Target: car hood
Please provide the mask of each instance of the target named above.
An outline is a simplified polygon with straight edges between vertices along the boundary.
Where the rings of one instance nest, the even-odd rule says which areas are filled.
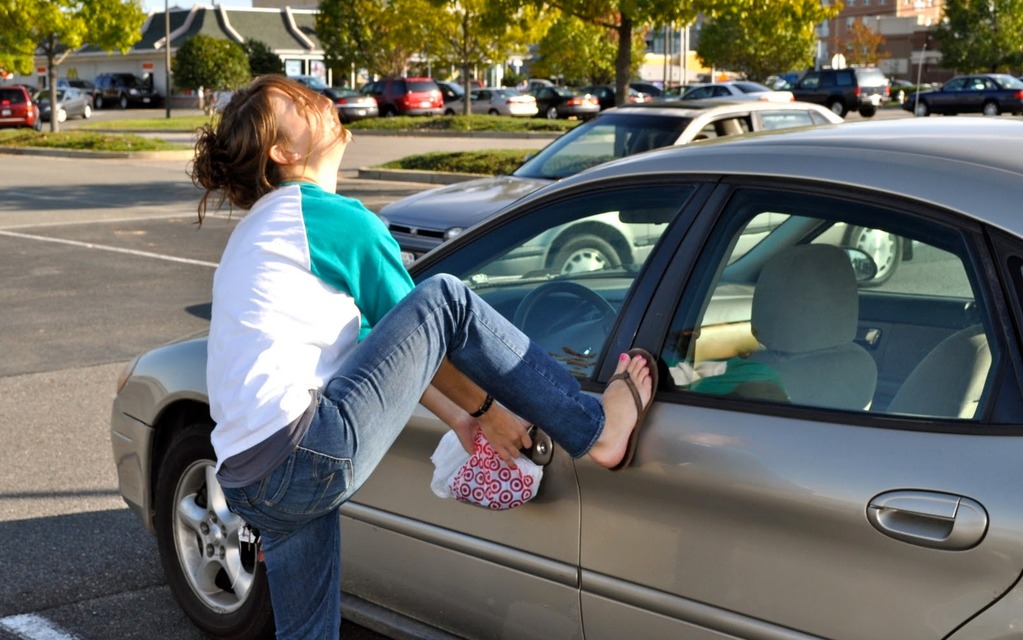
[[[477,179],[428,190],[389,204],[381,209],[380,214],[390,222],[415,228],[446,229],[453,227],[468,227],[488,217],[512,202],[552,182],[544,179],[521,178],[513,176]]]

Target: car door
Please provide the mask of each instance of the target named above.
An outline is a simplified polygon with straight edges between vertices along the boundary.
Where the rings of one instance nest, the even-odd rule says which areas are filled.
[[[723,182],[697,217],[681,219],[665,236],[649,266],[667,264],[663,272],[645,274],[659,283],[638,327],[620,327],[624,337],[615,347],[642,346],[659,355],[661,385],[643,431],[633,466],[615,475],[581,462],[577,465],[582,505],[581,581],[583,619],[589,639],[621,638],[642,628],[644,638],[827,638],[920,640],[946,637],[1015,586],[1023,566],[1023,511],[1018,347],[1002,292],[1015,290],[999,283],[985,229],[945,212],[898,203],[885,196],[799,184],[739,180]],[[842,245],[842,227],[880,228],[909,242],[914,252],[882,286],[872,286],[872,261]],[[767,214],[788,216],[768,236],[736,258],[732,255],[750,223]],[[998,618],[1008,629],[1013,599]]]
[[[345,593],[396,611],[463,638],[583,638],[578,574],[580,509],[575,462],[559,447],[547,444],[536,451],[545,470],[537,496],[530,502],[500,514],[432,494],[432,453],[447,428],[423,408],[414,415],[377,470],[350,503],[342,507],[344,540],[342,545]],[[511,219],[507,216],[482,223],[479,232],[451,241],[413,267],[416,280],[441,272],[460,276],[476,293],[514,322],[584,382],[595,375],[606,342],[649,252],[653,228],[661,232],[695,190],[692,186],[634,184],[612,190],[542,201]],[[595,254],[617,246],[617,262],[593,260]],[[576,257],[573,270],[561,270],[559,261],[564,254]]]
[[[926,96],[932,113],[939,113],[952,114],[967,111],[971,102],[970,93],[970,77],[960,77],[949,80],[941,89],[932,96]]]

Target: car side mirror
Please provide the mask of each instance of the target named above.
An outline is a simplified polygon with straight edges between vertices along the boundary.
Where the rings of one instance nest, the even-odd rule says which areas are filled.
[[[858,283],[868,282],[877,276],[878,270],[877,264],[869,254],[860,249],[846,246],[845,251],[849,259]]]

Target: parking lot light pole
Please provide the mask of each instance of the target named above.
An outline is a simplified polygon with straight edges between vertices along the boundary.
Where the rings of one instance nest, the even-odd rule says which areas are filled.
[[[169,0],[165,0],[165,15],[164,19],[165,33],[165,41],[164,45],[165,51],[165,98],[166,118],[171,119],[171,108],[170,104],[171,94],[171,65],[170,40]]]

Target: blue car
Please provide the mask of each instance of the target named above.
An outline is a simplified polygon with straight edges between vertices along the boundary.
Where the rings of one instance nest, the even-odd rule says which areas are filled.
[[[954,115],[962,113],[977,113],[989,116],[996,116],[1006,112],[1015,115],[1023,114],[1023,81],[1008,74],[975,74],[954,77],[948,81],[938,90],[917,94],[909,94],[902,108],[921,117],[933,114]]]

